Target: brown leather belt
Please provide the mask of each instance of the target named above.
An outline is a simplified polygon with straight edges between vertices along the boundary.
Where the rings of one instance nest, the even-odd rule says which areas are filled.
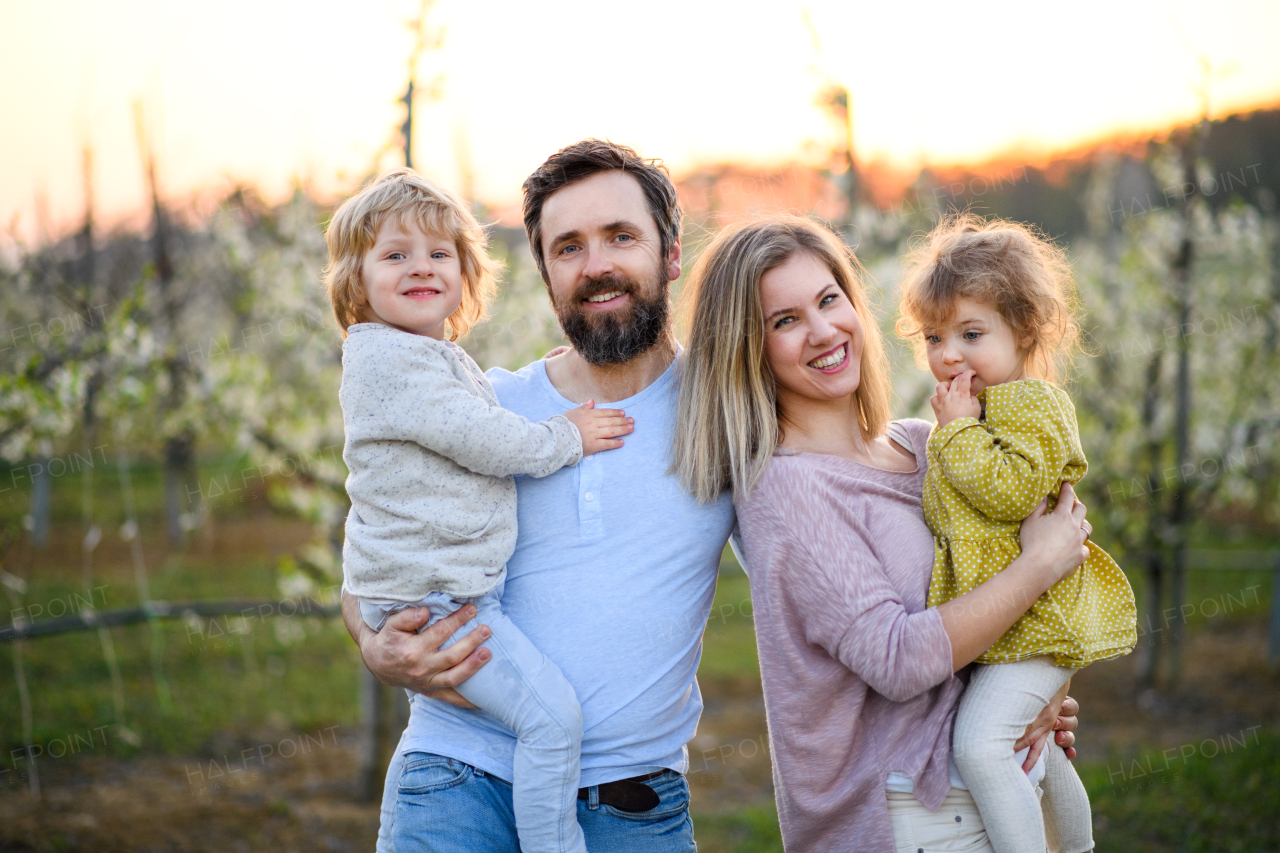
[[[598,786],[598,799],[600,803],[623,811],[641,813],[649,811],[658,806],[661,800],[655,789],[643,783],[665,774],[667,770],[661,770],[650,774],[602,784]],[[589,788],[580,788],[578,792],[578,800],[589,800]]]

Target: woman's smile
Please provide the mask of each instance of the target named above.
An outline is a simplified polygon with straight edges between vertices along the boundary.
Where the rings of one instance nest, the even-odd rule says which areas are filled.
[[[765,349],[777,384],[780,402],[795,395],[808,400],[835,400],[848,397],[856,391],[860,377],[859,367],[864,337],[859,317],[848,297],[837,283],[831,269],[810,252],[799,251],[783,263],[762,275],[760,281],[760,295],[766,330]]]
[[[845,342],[808,363],[810,366],[824,373],[829,374],[837,373],[847,365],[848,359],[848,343]]]

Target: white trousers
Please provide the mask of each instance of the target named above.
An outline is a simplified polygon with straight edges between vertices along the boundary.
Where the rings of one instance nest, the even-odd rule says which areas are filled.
[[[953,737],[953,752],[956,764],[979,810],[994,853],[1042,853],[1051,848],[1057,853],[1083,853],[1093,849],[1090,808],[1086,791],[1064,751],[1051,740],[1048,744],[1042,802],[1014,756],[1013,744],[1076,670],[1054,666],[1051,657],[1038,657],[1013,663],[978,666],[960,701]]]
[[[887,792],[890,817],[896,853],[952,853],[959,850],[968,853],[994,853],[986,832],[981,815],[968,791],[952,787],[938,811],[930,811],[910,793]]]

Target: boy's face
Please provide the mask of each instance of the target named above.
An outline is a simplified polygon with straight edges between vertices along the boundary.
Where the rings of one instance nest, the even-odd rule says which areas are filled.
[[[938,382],[949,382],[967,370],[976,373],[971,382],[971,393],[975,396],[985,388],[1026,377],[1025,366],[1025,353],[1017,341],[1013,330],[992,306],[964,298],[957,298],[954,304],[954,312],[943,328],[924,330],[926,353],[931,371]]]
[[[366,319],[416,334],[443,339],[446,319],[459,307],[463,289],[462,272],[456,244],[453,239],[423,232],[415,225],[388,219],[378,230],[374,244],[364,257],[361,278],[365,299],[363,310]]]

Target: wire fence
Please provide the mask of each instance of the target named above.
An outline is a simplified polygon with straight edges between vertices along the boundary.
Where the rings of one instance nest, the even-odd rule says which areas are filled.
[[[127,725],[122,679],[109,628],[147,624],[151,632],[151,666],[160,705],[167,712],[171,704],[163,666],[164,634],[159,625],[165,620],[223,616],[249,618],[333,618],[341,615],[341,605],[324,603],[313,598],[203,600],[178,603],[151,600],[140,546],[132,549],[140,606],[100,611],[84,603],[75,614],[39,620],[24,618],[20,600],[26,584],[12,575],[0,571],[0,586],[4,586],[14,607],[12,625],[0,628],[0,645],[11,644],[15,683],[19,695],[24,743],[28,759],[27,787],[34,797],[41,795],[34,745],[32,708],[23,652],[26,642],[81,632],[97,632],[112,685],[114,724],[127,741],[140,742]],[[359,787],[365,800],[377,800],[395,737],[407,721],[408,704],[402,691],[383,687],[368,670],[362,667],[360,684]],[[1195,572],[1269,571],[1272,577],[1269,616],[1268,659],[1272,667],[1280,667],[1280,551],[1189,550],[1186,569]],[[1195,606],[1184,605],[1164,611],[1166,618],[1185,620],[1195,613]],[[136,543],[136,512],[131,499],[125,499],[126,514],[135,531],[131,541]],[[127,460],[121,466],[122,482],[128,484]]]

